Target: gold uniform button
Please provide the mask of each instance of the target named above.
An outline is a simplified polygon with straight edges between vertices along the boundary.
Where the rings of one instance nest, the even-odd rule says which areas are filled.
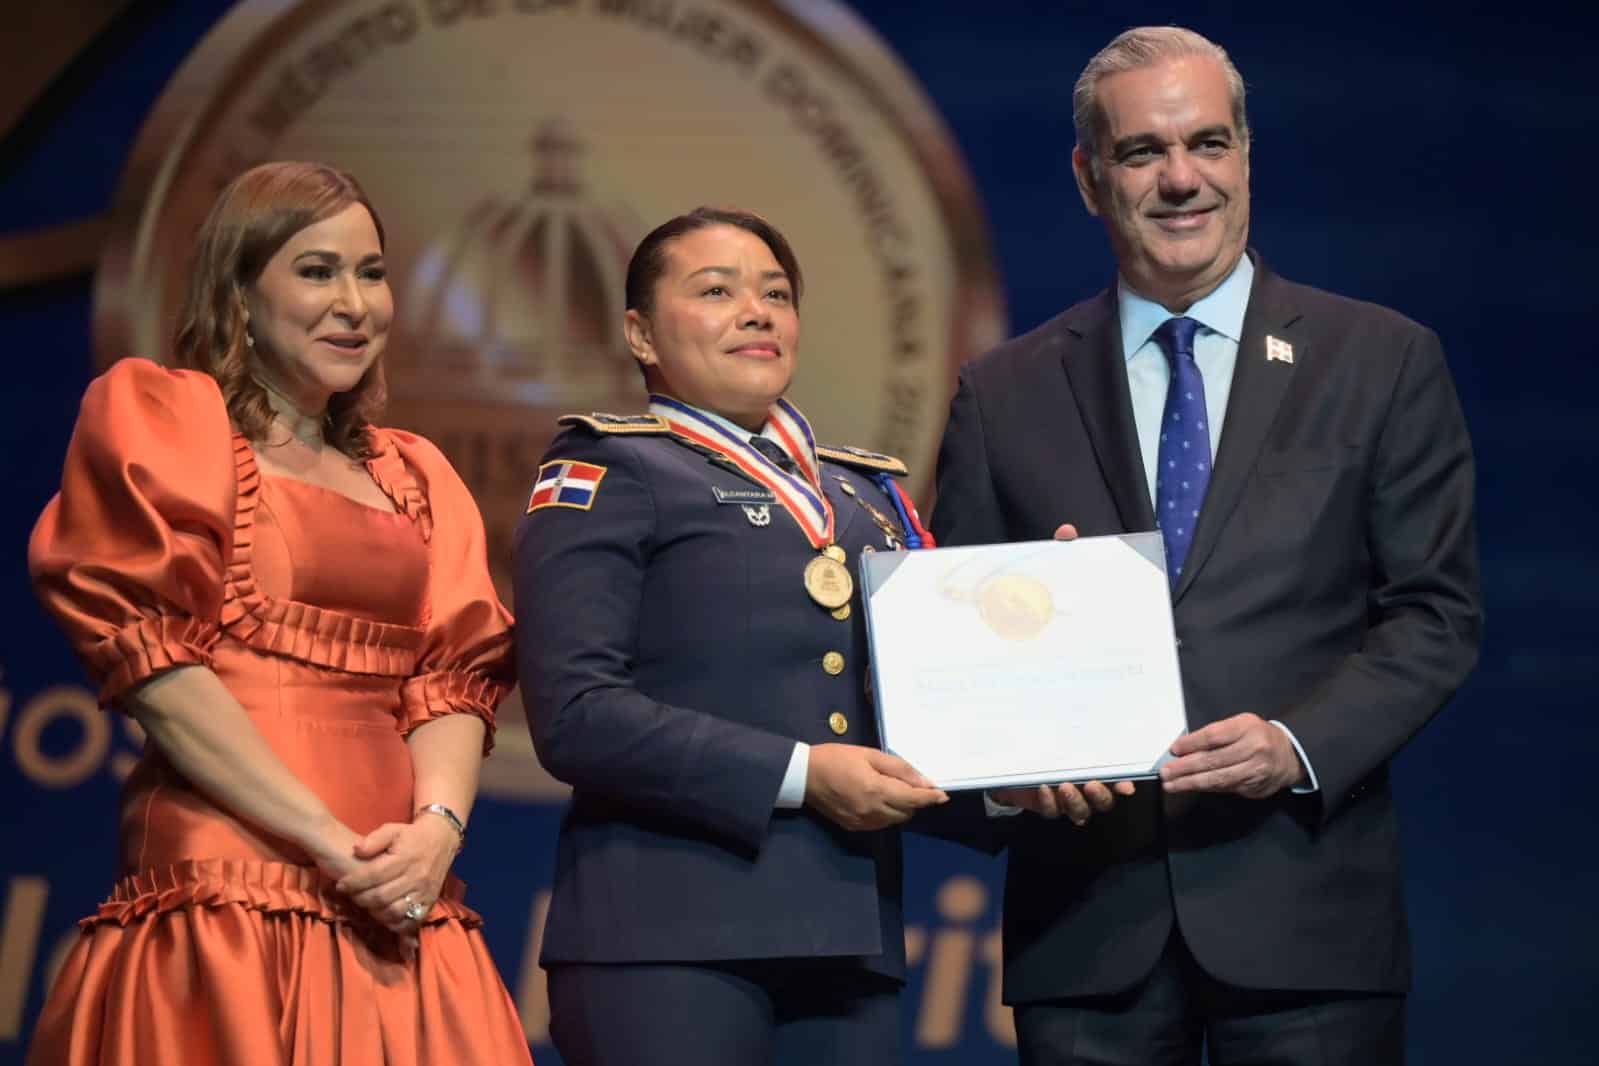
[[[835,735],[844,735],[850,726],[847,718],[843,713],[835,711],[831,713],[828,719],[828,726]]]
[[[822,657],[822,667],[827,674],[836,676],[842,673],[845,667],[845,660],[843,654],[831,650]]]
[[[847,603],[835,609],[830,612],[833,617],[838,620],[848,620],[851,616],[851,606]]]

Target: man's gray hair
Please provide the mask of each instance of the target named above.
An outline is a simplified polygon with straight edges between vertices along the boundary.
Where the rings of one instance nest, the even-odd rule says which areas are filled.
[[[1233,123],[1244,147],[1248,147],[1249,135],[1245,103],[1245,87],[1242,77],[1224,49],[1196,32],[1178,26],[1151,26],[1130,29],[1117,36],[1088,62],[1074,87],[1072,102],[1077,145],[1090,159],[1093,176],[1098,177],[1100,172],[1099,147],[1108,122],[1098,96],[1099,81],[1113,74],[1147,68],[1185,57],[1204,56],[1217,60],[1222,67],[1231,93]]]

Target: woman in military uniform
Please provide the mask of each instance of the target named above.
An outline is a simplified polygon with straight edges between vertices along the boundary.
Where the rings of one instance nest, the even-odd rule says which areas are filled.
[[[783,398],[796,368],[802,274],[786,239],[763,218],[740,211],[701,208],[654,229],[634,252],[627,278],[625,334],[652,395],[648,414],[569,416],[542,463],[514,548],[517,649],[531,731],[543,766],[575,790],[561,834],[541,960],[549,972],[552,1038],[570,1065],[890,1063],[898,1059],[896,998],[904,975],[898,824],[948,798],[902,759],[880,751],[867,690],[866,639],[850,573],[861,552],[915,546],[925,534],[893,478],[906,472],[900,461],[864,451],[816,446],[803,415]]]

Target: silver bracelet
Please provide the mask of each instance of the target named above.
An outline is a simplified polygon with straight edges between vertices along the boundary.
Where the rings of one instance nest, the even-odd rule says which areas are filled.
[[[417,808],[414,816],[429,813],[437,815],[447,820],[457,833],[459,838],[458,845],[464,845],[465,831],[465,825],[458,815],[449,807],[441,803],[434,802],[423,805]]]

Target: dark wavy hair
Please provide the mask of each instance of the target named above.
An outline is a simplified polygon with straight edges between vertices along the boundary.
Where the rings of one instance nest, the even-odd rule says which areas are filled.
[[[661,224],[644,237],[635,250],[628,265],[625,287],[625,308],[647,314],[653,309],[654,288],[667,269],[666,248],[673,241],[691,232],[717,225],[729,225],[749,232],[764,242],[786,274],[792,287],[794,309],[798,309],[803,288],[803,281],[797,258],[787,240],[777,228],[758,214],[737,208],[702,206]]]
[[[274,415],[266,391],[253,376],[252,351],[247,343],[243,292],[257,281],[272,256],[297,232],[359,203],[371,214],[382,247],[385,237],[382,221],[362,188],[350,174],[330,166],[308,162],[270,162],[245,171],[224,188],[198,232],[189,285],[174,342],[173,365],[206,373],[217,381],[233,423],[249,440],[264,440]],[[381,359],[373,363],[354,388],[329,399],[325,441],[353,459],[368,459],[374,453],[369,431],[387,400]]]

